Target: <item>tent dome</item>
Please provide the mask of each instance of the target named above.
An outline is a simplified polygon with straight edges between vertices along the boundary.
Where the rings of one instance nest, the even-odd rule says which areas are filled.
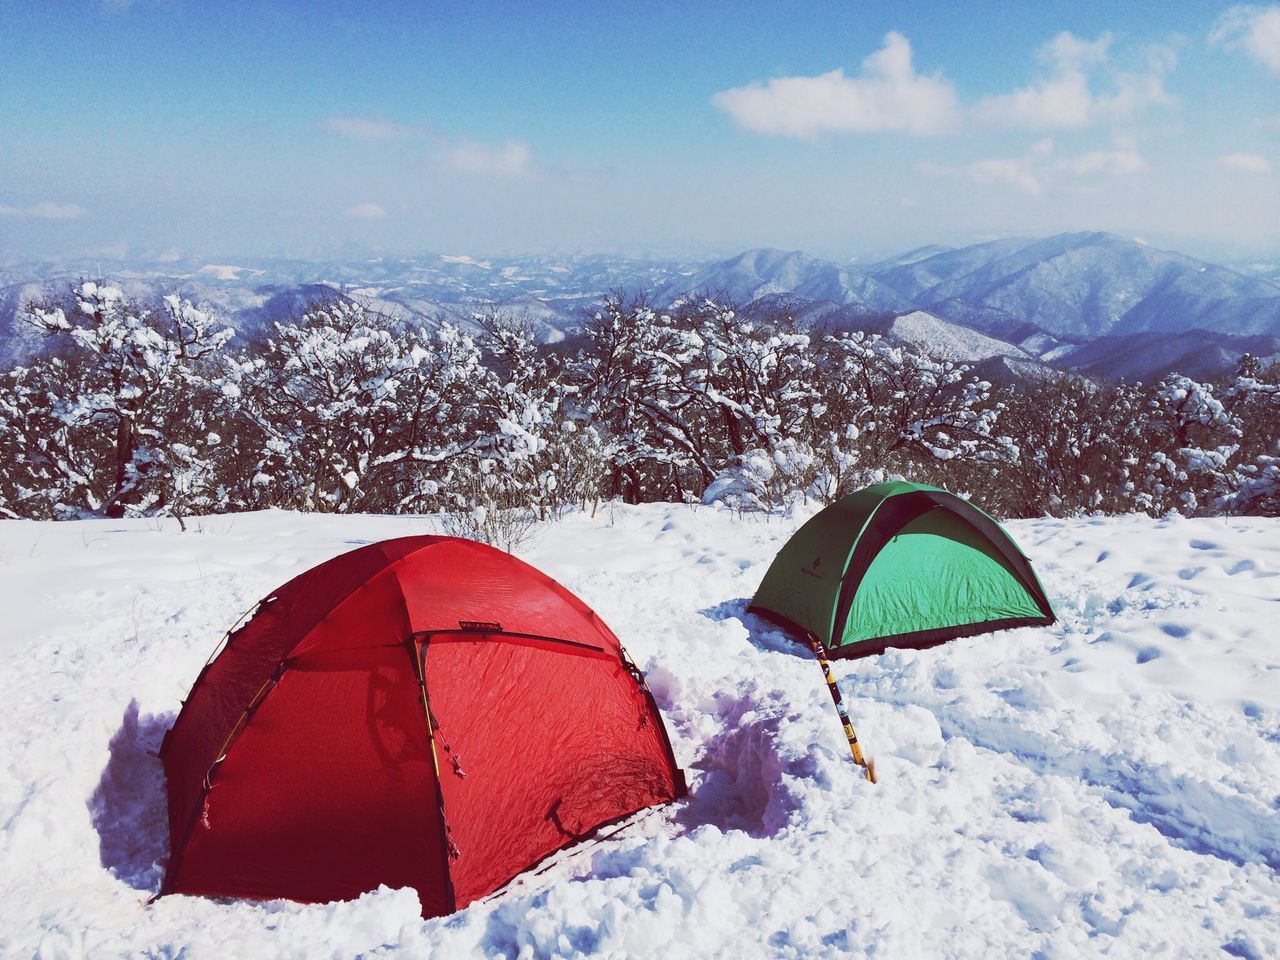
[[[382,884],[417,888],[425,916],[444,915],[490,892],[547,855],[585,836],[603,823],[682,795],[685,789],[661,717],[644,681],[611,631],[580,599],[533,567],[497,549],[465,539],[419,535],[370,544],[323,563],[271,592],[198,677],[160,752],[167,780],[171,853],[162,892],[319,901],[353,898]]]
[[[749,608],[822,642],[832,657],[857,657],[880,653],[888,647],[927,647],[955,638],[1000,629],[1054,623],[1054,614],[1029,561],[996,521],[968,501],[935,487],[893,480],[862,489],[830,505],[805,523],[776,555]]]

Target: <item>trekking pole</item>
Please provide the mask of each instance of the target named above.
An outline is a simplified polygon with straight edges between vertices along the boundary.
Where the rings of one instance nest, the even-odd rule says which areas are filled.
[[[874,770],[874,761],[864,757],[837,684],[831,672],[824,646],[816,636],[810,634],[810,644],[821,668],[849,745],[854,762],[863,768],[866,779],[873,784],[877,782]]]

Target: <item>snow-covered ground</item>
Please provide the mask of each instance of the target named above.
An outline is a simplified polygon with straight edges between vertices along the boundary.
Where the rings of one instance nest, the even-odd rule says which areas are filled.
[[[174,521],[0,522],[0,957],[237,956],[850,956],[1280,956],[1280,520],[1109,519],[1016,521],[1008,527],[1035,564],[1061,620],[1051,628],[1008,632],[834,666],[863,743],[878,763],[879,785],[858,777],[813,659],[743,609],[775,551],[805,516],[749,518],[702,506],[614,507],[546,527],[521,554],[580,594],[612,626],[647,672],[692,788],[687,800],[644,815],[612,836],[562,854],[550,867],[451,917],[422,922],[414,891],[382,889],[351,903],[311,906],[169,897],[148,906],[166,851],[163,785],[154,751],[191,681],[225,627],[264,593],[305,568],[368,540],[433,530],[427,519],[260,514],[203,518],[182,534]]]

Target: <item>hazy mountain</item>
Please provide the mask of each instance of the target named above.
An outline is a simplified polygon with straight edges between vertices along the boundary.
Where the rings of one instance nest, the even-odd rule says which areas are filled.
[[[1062,337],[1091,337],[1148,330],[1171,331],[1202,329],[1235,334],[1280,333],[1280,287],[1264,277],[1255,277],[1105,233],[1077,233],[1036,240],[1002,240],[949,251],[907,264],[872,271],[876,278],[916,304],[962,322],[1002,316],[1029,323]],[[955,310],[972,310],[965,320]]]
[[[880,281],[911,302],[919,302],[927,298],[928,292],[945,282],[974,273],[993,262],[1017,251],[1029,241],[1019,239],[1005,239],[958,248],[946,249],[925,257],[892,258],[868,268]],[[944,298],[932,297],[933,302]]]
[[[861,303],[839,303],[828,300],[814,300],[792,293],[766,294],[752,301],[742,309],[745,316],[770,316],[785,315],[791,317],[801,327],[827,331],[870,329],[872,324],[895,316],[893,311],[874,310]]]
[[[912,304],[866,273],[796,251],[784,251],[773,249],[757,249],[747,251],[731,259],[709,264],[690,275],[681,275],[657,290],[654,298],[657,303],[669,303],[689,294],[723,295],[738,302],[747,303],[768,295],[793,294],[810,300],[827,301],[842,305],[855,305],[874,311],[907,310]]]
[[[1245,348],[1266,356],[1280,329],[1280,280],[1272,264],[1259,261],[1234,270],[1105,233],[1076,233],[1040,239],[1005,239],[958,248],[925,246],[864,266],[836,263],[799,252],[757,248],[720,261],[649,260],[607,256],[480,258],[460,254],[394,258],[353,254],[351,259],[325,262],[264,258],[209,261],[172,255],[124,263],[77,259],[0,265],[0,361],[27,354],[39,338],[14,319],[29,301],[63,294],[77,278],[106,276],[139,299],[174,292],[214,307],[246,335],[263,334],[322,295],[344,295],[383,312],[424,324],[446,321],[473,328],[473,314],[492,308],[529,319],[542,343],[573,343],[583,318],[607,292],[642,294],[661,308],[695,294],[724,296],[743,305],[745,313],[787,312],[803,327],[874,330],[941,356],[1026,372],[1049,364],[1107,377],[1148,378],[1176,367],[1205,374],[1227,371]],[[1247,347],[1246,337],[1264,338]]]
[[[1264,361],[1280,360],[1280,337],[1267,335],[1237,336],[1196,330],[1169,334],[1148,332],[1100,338],[1071,348],[1053,357],[1051,362],[1056,366],[1081,372],[1101,379],[1151,382],[1172,370],[1197,379],[1208,379],[1231,374],[1243,353],[1250,353]]]
[[[989,306],[976,306],[955,297],[931,305],[930,312],[951,322],[977,330],[999,339],[1019,343],[1038,337],[1041,341],[1051,340],[1055,344],[1060,341],[1041,327],[1004,310]]]
[[[690,292],[721,292],[743,302],[780,294],[861,307],[866,312],[909,312],[916,308],[1014,344],[1043,331],[1066,341],[1142,331],[1210,330],[1234,334],[1280,333],[1280,286],[1266,272],[1250,275],[1106,233],[1076,233],[1040,239],[1004,239],[956,249],[926,247],[859,269],[792,252],[768,249],[752,250],[679,277],[659,290],[658,300],[671,300]]]
[[[445,320],[471,328],[473,314],[492,307],[529,319],[542,342],[557,342],[581,322],[582,312],[609,291],[649,292],[695,270],[695,265],[678,261],[638,260],[601,255],[561,258],[549,256],[480,259],[462,255],[438,255],[410,258],[371,257],[345,261],[318,262],[264,258],[211,262],[173,256],[125,263],[77,258],[0,266],[0,361],[24,355],[36,342],[32,331],[16,319],[27,303],[63,295],[80,279],[105,277],[135,299],[148,299],[172,292],[211,306],[231,321],[243,335],[269,334],[273,323],[287,319],[319,297],[341,294],[390,314],[429,324]]]
[[[893,268],[908,266],[940,254],[947,253],[956,248],[934,244],[931,244],[915,248],[877,262],[865,268],[867,272],[878,272],[887,271]]]
[[[1280,283],[1280,262],[1268,260],[1233,261],[1223,265],[1248,276],[1254,276]]]
[[[999,357],[1010,357],[1021,360],[1031,361],[1037,359],[1022,348],[1006,341],[991,337],[967,327],[944,320],[924,311],[918,310],[866,325],[868,329],[917,346],[939,359],[974,362]]]

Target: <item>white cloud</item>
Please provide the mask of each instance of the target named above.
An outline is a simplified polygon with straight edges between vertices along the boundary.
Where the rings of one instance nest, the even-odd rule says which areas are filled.
[[[46,201],[40,201],[24,208],[20,208],[8,205],[0,205],[0,216],[27,217],[51,220],[64,220],[75,219],[83,216],[88,212],[82,207],[75,204]]]
[[[482,142],[464,138],[450,138],[426,126],[406,124],[384,118],[334,115],[321,119],[321,125],[331,132],[349,139],[372,142],[413,139],[425,141],[435,161],[446,169],[476,175],[514,178],[530,174],[535,168],[532,148],[526,141],[508,140],[497,143]]]
[[[413,127],[383,118],[352,116],[328,116],[320,122],[329,131],[349,139],[368,141],[381,141],[406,139],[414,135]]]
[[[1105,34],[1092,41],[1082,39],[1064,31],[1038,51],[1038,58],[1048,66],[1047,74],[1028,85],[1008,93],[984,97],[975,104],[973,113],[979,125],[1050,130],[1082,129],[1097,122],[1124,118],[1148,106],[1166,104],[1172,101],[1164,86],[1164,77],[1174,66],[1174,57],[1171,48],[1157,47],[1149,50],[1145,69],[1138,72],[1116,70],[1110,64],[1111,35]],[[1104,77],[1110,84],[1106,92],[1094,89],[1097,81]]]
[[[887,35],[882,48],[865,59],[857,76],[849,77],[840,68],[815,76],[779,77],[718,92],[712,98],[713,105],[727,112],[742,129],[765,134],[811,139],[823,133],[901,131],[922,135],[951,132],[967,127],[1010,127],[1043,130],[1072,130],[1126,118],[1147,107],[1172,102],[1163,82],[1176,63],[1172,48],[1163,45],[1147,48],[1143,65],[1137,70],[1121,70],[1113,64],[1111,34],[1088,40],[1064,31],[1037,50],[1037,58],[1046,66],[1042,76],[1013,91],[984,97],[971,104],[962,104],[951,81],[940,73],[921,75],[914,70],[909,40],[894,31]]]
[[[1024,156],[1019,158],[994,158],[977,161],[960,169],[974,183],[1007,183],[1018,187],[1032,194],[1040,194],[1043,188],[1032,161]]]
[[[1093,178],[1131,175],[1146,170],[1147,163],[1135,145],[1122,139],[1117,141],[1112,149],[1101,149],[1070,156],[1056,157],[1053,140],[1047,138],[1034,142],[1021,156],[984,159],[961,165],[919,164],[917,169],[926,174],[960,176],[979,184],[1007,184],[1037,196],[1059,185],[1080,185],[1083,181]]]
[[[375,220],[384,219],[387,215],[387,211],[379,204],[372,202],[363,202],[350,207],[345,211],[350,218],[365,220]]]
[[[1270,162],[1262,155],[1242,152],[1223,155],[1218,158],[1220,164],[1229,169],[1252,174],[1264,174],[1270,172],[1271,168]]]
[[[521,177],[531,172],[533,168],[532,150],[527,142],[510,140],[498,144],[488,144],[464,139],[457,142],[443,152],[442,157],[446,166],[458,171],[472,174],[508,177]]]
[[[859,76],[849,77],[840,68],[817,76],[780,77],[718,92],[712,98],[712,104],[728,113],[739,126],[752,132],[809,139],[828,131],[862,132],[905,131],[917,134],[938,134],[957,127],[961,114],[953,85],[940,74],[924,75],[916,73],[912,64],[910,43],[903,35],[893,32],[886,35],[883,47],[863,60]]]
[[[40,201],[30,207],[27,212],[32,216],[44,219],[57,220],[75,219],[84,216],[87,211],[79,205],[67,203],[59,203],[48,201]]]
[[[1096,40],[1090,41],[1077,37],[1068,31],[1063,31],[1037,51],[1038,59],[1055,67],[1071,66],[1078,69],[1090,65],[1107,63],[1113,36],[1109,33],[1101,34]]]
[[[1057,161],[1056,168],[1061,172],[1080,177],[1100,175],[1119,176],[1140,172],[1146,168],[1145,160],[1135,148],[1127,146],[1120,146],[1111,150],[1096,150]]]
[[[1243,48],[1246,53],[1273,73],[1280,74],[1280,5],[1259,6],[1249,5],[1237,5],[1229,9],[1217,19],[1208,37],[1209,42],[1230,49]]]

